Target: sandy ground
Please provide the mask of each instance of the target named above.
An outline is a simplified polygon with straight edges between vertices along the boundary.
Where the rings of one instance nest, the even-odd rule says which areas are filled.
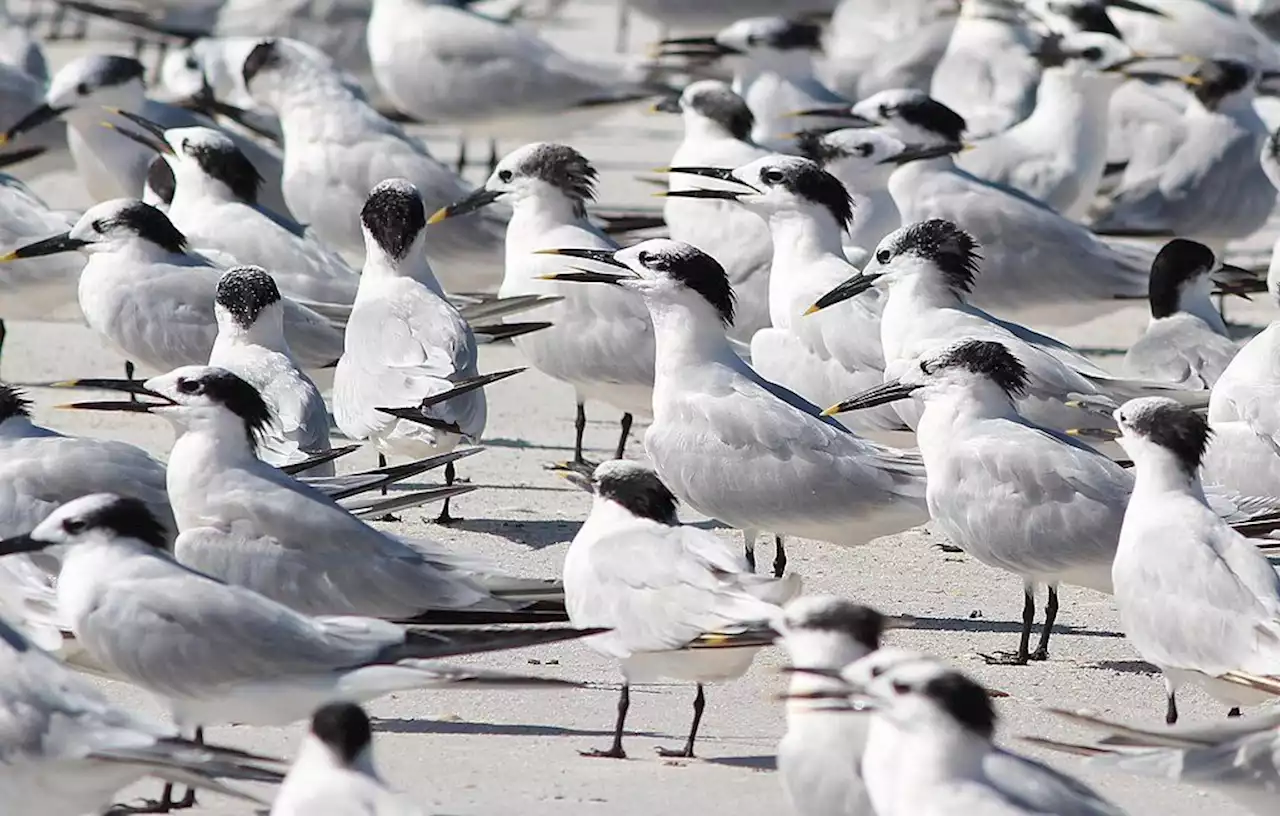
[[[387,779],[431,813],[493,814],[517,808],[524,814],[697,812],[767,814],[787,812],[774,767],[774,748],[785,727],[782,708],[772,697],[784,688],[779,651],[765,650],[744,680],[711,689],[696,761],[663,760],[652,749],[681,742],[688,726],[693,689],[676,685],[647,687],[632,699],[627,762],[582,758],[577,752],[609,743],[618,677],[611,663],[576,643],[487,657],[479,664],[600,684],[609,688],[549,691],[400,693],[373,703],[378,761]],[[840,594],[889,613],[915,616],[919,627],[892,633],[891,643],[938,655],[1010,697],[999,702],[1001,742],[1014,747],[1025,734],[1080,740],[1088,736],[1043,713],[1044,706],[1083,707],[1108,717],[1149,724],[1160,723],[1164,706],[1161,681],[1125,642],[1110,598],[1067,587],[1049,662],[1020,668],[988,667],[977,654],[1015,647],[1022,599],[1019,580],[941,550],[926,530],[916,530],[850,550],[801,540],[789,543],[790,562],[811,591]],[[463,463],[459,472],[481,489],[455,502],[463,521],[447,529],[432,524],[434,509],[409,511],[391,530],[437,539],[460,550],[484,554],[506,570],[527,575],[558,575],[567,545],[589,509],[589,499],[543,468],[571,453],[573,404],[571,389],[532,371],[489,388],[490,416],[485,453]],[[674,144],[676,121],[627,112],[572,140],[590,156],[601,156],[603,202],[653,204],[634,175],[666,161]],[[11,324],[2,364],[5,380],[25,382],[120,372],[122,363],[87,329],[72,325]],[[1076,759],[1050,758],[1055,765],[1090,782],[1131,812],[1186,816],[1211,812],[1228,816],[1244,812],[1222,797],[1165,782],[1091,772]],[[51,408],[66,395],[34,390],[37,418],[62,431],[123,439],[165,455],[173,435],[162,421],[147,417],[72,413]],[[1059,335],[1092,348],[1121,349],[1138,335],[1145,320],[1144,306],[1134,307]],[[291,756],[305,730],[300,724],[286,728],[218,727],[208,732],[209,739],[280,756]],[[606,456],[616,441],[616,412],[590,404],[587,440],[595,457]],[[563,42],[580,43],[609,23],[608,7],[595,3],[556,34]],[[83,195],[64,173],[35,181],[55,207],[83,205]],[[1185,721],[1220,719],[1226,712],[1190,688],[1178,701]],[[509,346],[483,348],[481,370],[495,370],[521,364],[520,354]],[[126,685],[102,682],[113,699],[158,711],[147,695]],[[248,814],[246,804],[204,795],[198,814]],[[1232,308],[1231,317],[1258,325],[1270,320],[1268,303]],[[374,456],[364,451],[342,462],[347,469],[371,465]],[[644,456],[639,426],[627,454]],[[152,786],[135,786],[127,795],[154,794]],[[55,65],[72,53],[65,45],[55,53]],[[437,139],[442,156],[452,147]]]

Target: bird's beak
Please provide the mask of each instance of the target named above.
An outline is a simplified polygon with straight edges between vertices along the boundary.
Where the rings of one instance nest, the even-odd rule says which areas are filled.
[[[843,681],[840,670],[836,669],[819,667],[809,667],[786,665],[778,668],[778,672],[785,675],[798,674],[816,676]]]
[[[153,398],[160,402],[122,401],[92,401],[71,403],[55,406],[61,409],[150,413],[153,408],[177,405],[175,401],[164,395],[148,389],[142,381],[134,380],[99,378],[85,378],[51,383],[48,387],[59,388],[80,388],[112,391]]]
[[[428,225],[438,223],[449,218],[477,211],[499,199],[504,193],[500,191],[494,191],[483,188],[479,188],[470,195],[460,201],[437,210],[427,221]]]
[[[1193,55],[1167,54],[1151,54],[1144,52],[1134,51],[1131,57],[1103,69],[1103,73],[1123,73],[1133,65],[1144,62],[1162,62],[1173,61],[1196,65],[1202,64],[1203,60]]]
[[[70,237],[69,231],[16,249],[0,257],[0,263],[10,262],[18,260],[32,258],[78,250],[92,242]]]
[[[708,59],[712,60],[731,55],[740,55],[744,52],[718,42],[714,36],[691,36],[665,39],[658,42],[651,50],[653,55],[657,57],[684,57]]]
[[[41,105],[19,120],[0,136],[0,145],[6,144],[18,135],[32,130],[47,122],[57,119],[71,107],[52,107],[46,103]]]
[[[674,190],[661,191],[653,194],[657,197],[668,198],[683,198],[740,201],[742,197],[748,193],[735,191],[700,189]]]
[[[916,161],[931,159],[959,153],[969,149],[968,144],[948,142],[934,145],[907,145],[902,152],[897,155],[881,160],[878,164],[892,164],[901,165]]]
[[[1119,439],[1123,435],[1119,430],[1110,428],[1073,428],[1065,430],[1065,433],[1071,436],[1084,439],[1094,439],[1102,441],[1113,441]]]
[[[831,416],[846,412],[871,408],[909,398],[921,386],[908,384],[897,381],[890,381],[866,390],[859,394],[828,408],[822,412],[822,416]]]
[[[650,106],[650,112],[655,113],[663,113],[678,114],[682,112],[680,105],[680,97],[673,95],[669,95],[661,98]]]
[[[554,466],[551,470],[577,488],[589,493],[594,493],[594,486],[591,478],[567,466]]]
[[[691,175],[714,179],[747,188],[755,192],[760,192],[757,188],[734,175],[734,170],[729,168],[681,166],[679,167],[671,167],[659,168],[655,171],[661,173]]]
[[[1211,273],[1211,279],[1221,294],[1235,295],[1247,299],[1249,294],[1266,291],[1266,282],[1253,271],[1229,264],[1223,264]]]
[[[1158,82],[1163,81],[1174,81],[1179,82],[1193,89],[1204,85],[1204,80],[1194,75],[1177,75],[1167,74],[1151,71],[1141,71],[1121,70],[1121,74],[1128,78],[1133,79]]]
[[[1169,18],[1169,15],[1159,9],[1131,0],[1105,0],[1105,4],[1108,9],[1119,9],[1161,17]]]
[[[626,266],[614,258],[614,251],[608,250],[569,248],[535,250],[534,254],[563,256],[583,259],[627,270],[627,274],[597,272],[571,267],[573,271],[540,275],[538,279],[572,282],[618,284],[621,280],[634,277]]]
[[[39,551],[50,545],[46,542],[36,541],[29,533],[0,540],[0,556]]]
[[[176,154],[165,138],[165,128],[151,121],[130,112],[118,109],[109,109],[111,113],[118,115],[139,126],[146,133],[138,133],[109,122],[102,122],[103,126],[117,131],[123,136],[148,149],[162,155],[175,156]]]
[[[854,276],[822,296],[804,312],[804,315],[812,314],[854,297],[870,289],[879,278],[883,276],[882,273],[873,273],[869,274],[864,272]]]
[[[553,248],[537,250],[533,254],[546,255],[554,255],[588,260],[611,266],[625,269],[626,265],[615,259],[615,250],[586,249],[574,248]]]
[[[1264,71],[1257,82],[1256,87],[1256,92],[1261,95],[1270,96],[1280,96],[1280,71]]]
[[[880,124],[853,112],[852,108],[848,106],[831,106],[798,110],[787,113],[782,116],[795,118],[804,117],[819,117],[839,119],[849,122],[847,128],[863,128],[874,127]]]

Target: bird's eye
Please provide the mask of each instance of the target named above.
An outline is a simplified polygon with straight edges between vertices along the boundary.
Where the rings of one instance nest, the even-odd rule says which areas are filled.
[[[199,68],[199,64],[194,55],[188,55],[186,59],[184,64],[187,69],[192,70],[196,70]]]
[[[84,530],[86,526],[86,522],[82,519],[65,519],[62,525],[63,530],[67,533],[72,534],[76,534]]]
[[[874,148],[869,144],[863,144],[855,147],[853,153],[859,157],[866,157],[872,154]]]
[[[81,82],[76,87],[76,91],[77,95],[83,96],[87,96],[90,92],[89,85],[88,87],[87,83]]]
[[[892,258],[892,253],[886,249],[881,249],[876,254],[876,259],[879,264],[887,264]]]
[[[760,177],[762,182],[771,185],[776,185],[782,182],[784,177],[781,171],[774,168],[763,170]]]
[[[185,153],[190,153],[189,148],[188,150],[189,145],[189,141],[187,139],[183,139],[180,145],[180,149]]]
[[[647,251],[643,251],[638,254],[637,258],[640,264],[645,266],[649,266],[653,258],[653,254]]]
[[[500,181],[504,183],[508,183],[512,180],[513,176],[512,171],[508,170],[503,170],[498,173],[498,177]]]
[[[892,687],[895,694],[906,694],[912,689],[908,684],[900,681],[894,681]]]
[[[881,119],[888,119],[892,117],[894,110],[893,106],[885,104],[882,104],[879,108],[879,114]]]
[[[1088,61],[1095,61],[1100,60],[1103,56],[1102,48],[1096,47],[1088,47],[1081,52],[1081,56]]]
[[[873,666],[870,671],[870,676],[873,678],[877,678],[884,674],[885,670],[885,667],[879,666]]]
[[[97,219],[91,223],[91,227],[94,232],[99,233],[103,233],[105,226],[103,220]]]
[[[919,364],[920,371],[926,375],[930,373],[928,366],[926,361],[921,360]]]
[[[194,394],[198,392],[201,386],[199,380],[191,380],[183,378],[178,380],[177,384],[177,388],[180,392],[188,394]]]

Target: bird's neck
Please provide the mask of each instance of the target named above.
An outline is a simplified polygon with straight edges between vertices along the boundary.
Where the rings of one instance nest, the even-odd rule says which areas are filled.
[[[708,152],[707,145],[723,141],[739,141],[735,136],[719,123],[712,119],[695,112],[686,112],[683,117],[684,121],[684,133],[683,142],[676,152],[677,155],[686,150],[696,150],[700,154]]]
[[[650,302],[649,306],[655,333],[655,389],[661,389],[664,383],[672,386],[689,371],[710,364],[727,362],[742,363],[729,344],[718,316],[710,304],[699,302]]]
[[[361,290],[370,291],[376,285],[401,278],[411,279],[421,284],[441,298],[445,298],[444,290],[438,281],[421,247],[411,247],[403,258],[393,259],[379,247],[366,245],[366,260],[361,272],[361,283],[367,280],[372,285],[368,286],[358,285],[357,299]]]
[[[896,780],[899,787],[894,797],[899,806],[894,810],[898,813],[915,813],[929,810],[930,790],[954,780],[971,779],[980,775],[983,761],[994,748],[989,741],[954,724],[947,724],[940,727],[898,729],[897,753],[903,772]]]
[[[1067,67],[1053,67],[1044,70],[1041,75],[1035,109],[1019,128],[1030,128],[1057,142],[1085,132],[1098,134],[1098,139],[1105,139],[1111,96],[1116,84],[1108,77],[1083,72]]]
[[[175,175],[175,186],[173,199],[169,206],[168,213],[170,219],[181,229],[184,224],[198,225],[202,210],[212,204],[235,203],[243,203],[226,184],[202,172],[189,172],[177,171]]]
[[[589,228],[583,202],[558,193],[544,193],[521,197],[512,203],[512,216],[508,225],[508,240],[514,239],[523,244],[528,242],[530,238],[550,229],[567,225],[583,226]]]
[[[769,216],[768,221],[774,248],[774,269],[781,263],[808,263],[829,256],[844,257],[843,246],[844,230],[829,213],[822,209],[814,207],[774,212]]]
[[[1149,500],[1161,501],[1162,497],[1172,494],[1192,497],[1202,504],[1208,505],[1198,473],[1188,473],[1172,452],[1147,442],[1142,451],[1134,455],[1135,467],[1134,487],[1131,496],[1131,505]]]
[[[932,319],[931,314],[943,309],[960,309],[964,302],[943,282],[931,279],[928,275],[916,274],[894,282],[890,286],[881,317],[881,334],[886,360],[896,359],[901,339],[911,334],[924,323]]]
[[[219,319],[218,330],[210,360],[210,365],[217,365],[215,361],[221,352],[232,347],[255,346],[292,357],[283,330],[282,314],[277,314],[274,320],[266,315],[262,315],[247,327],[232,319]]]
[[[95,535],[92,539],[67,549],[63,556],[57,587],[59,616],[70,624],[78,634],[83,621],[97,608],[103,591],[119,579],[138,576],[138,570],[162,573],[177,566],[153,547],[135,539],[115,536]]]

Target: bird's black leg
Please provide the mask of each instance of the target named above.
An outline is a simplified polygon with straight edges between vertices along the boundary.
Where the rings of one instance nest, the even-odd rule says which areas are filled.
[[[744,555],[750,570],[753,574],[756,570],[755,545],[758,532],[755,530],[743,529],[743,535]]]
[[[580,401],[576,403],[575,430],[575,442],[573,464],[578,465],[582,465],[586,464],[583,454],[583,440],[586,424],[586,419],[584,403]]]
[[[443,508],[436,520],[436,524],[448,524],[458,520],[450,514],[450,499],[446,498]],[[448,462],[445,468],[445,478],[447,486],[453,486],[456,476],[456,472],[453,462]]]
[[[1033,626],[1035,610],[1034,601],[1034,593],[1032,587],[1028,586],[1025,591],[1022,626],[1019,648],[1016,653],[999,652],[989,655],[981,655],[987,663],[993,665],[1024,665],[1028,662],[1030,637]]]
[[[456,165],[456,172],[460,175],[464,173],[467,162],[466,138],[464,134],[459,139],[458,155]]]
[[[5,324],[3,320],[0,320],[0,355],[2,355],[4,342],[7,336],[7,329]]]
[[[1059,608],[1057,588],[1051,585],[1048,589],[1048,598],[1045,610],[1046,616],[1043,629],[1035,652],[1029,655],[1029,659],[1040,661],[1047,660],[1049,656],[1048,645],[1051,633]]]
[[[780,578],[784,575],[787,562],[787,558],[785,549],[783,536],[775,534],[775,557],[773,566],[775,578]]]
[[[196,795],[196,789],[188,787],[182,800],[172,803],[172,810],[192,809],[197,804]],[[197,727],[195,734],[194,740],[197,744],[204,745],[203,727]]]
[[[489,151],[488,168],[490,175],[495,171],[500,159],[498,152],[498,145],[496,139],[491,138],[489,142]]]
[[[697,733],[705,706],[704,686],[699,682],[693,706],[694,715],[687,741],[683,749],[679,750],[664,749],[660,747],[656,749],[658,754],[665,757],[682,758],[695,758],[694,747]]]
[[[624,413],[620,421],[621,432],[616,452],[615,459],[620,459],[624,458],[625,448],[633,423],[633,417],[631,413]]]
[[[125,371],[126,379],[132,382],[135,378],[135,371],[136,369],[135,364],[130,361],[125,361]],[[130,393],[130,402],[138,402],[137,395]]]
[[[1167,696],[1167,703],[1165,719],[1167,725],[1173,725],[1177,723],[1178,719],[1178,711],[1176,701],[1176,692],[1173,688],[1168,687],[1166,692]]]
[[[387,513],[375,520],[386,522],[399,522],[401,519],[392,513]],[[384,453],[378,453],[378,466],[380,469],[387,467],[387,460]],[[388,487],[384,484],[381,488],[381,495],[385,496],[388,495]]]
[[[610,748],[606,750],[591,750],[579,752],[584,756],[599,758],[606,758],[625,759],[626,755],[623,749],[622,742],[625,721],[629,707],[629,684],[625,682],[622,686],[617,708],[617,716],[613,742]]]

